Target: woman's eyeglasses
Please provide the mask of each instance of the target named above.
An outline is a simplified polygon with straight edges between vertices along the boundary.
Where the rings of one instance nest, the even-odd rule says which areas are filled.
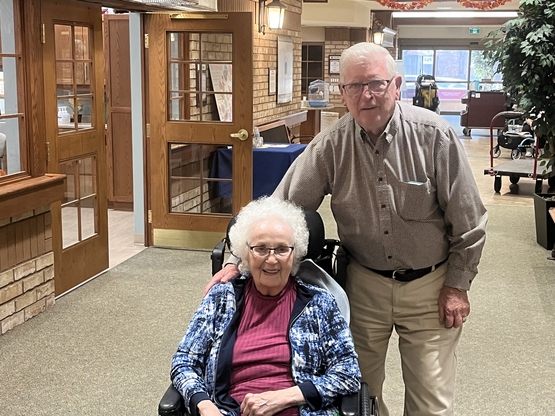
[[[352,97],[356,97],[360,95],[363,91],[366,86],[372,94],[380,94],[385,92],[394,78],[393,76],[390,80],[376,80],[370,81],[366,83],[356,83],[346,84],[342,86],[342,87],[346,94]]]
[[[282,258],[287,258],[293,251],[294,247],[290,246],[280,246],[273,248],[261,245],[262,246],[249,246],[249,248],[256,257],[265,258],[269,256],[272,251],[275,257]]]

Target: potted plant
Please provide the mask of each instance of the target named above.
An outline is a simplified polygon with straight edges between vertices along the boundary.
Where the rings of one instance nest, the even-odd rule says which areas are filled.
[[[500,29],[488,34],[485,56],[491,64],[498,63],[497,71],[503,75],[504,88],[509,98],[523,114],[526,119],[531,119],[535,134],[545,140],[543,152],[539,157],[539,167],[543,173],[552,175],[555,170],[555,56],[552,52],[555,48],[555,0],[520,0],[518,17],[508,22]],[[549,207],[555,207],[554,195],[537,193],[534,197],[537,242],[547,249],[552,250],[555,238],[555,226],[549,214]],[[555,187],[555,176],[548,177],[548,182],[551,187]]]

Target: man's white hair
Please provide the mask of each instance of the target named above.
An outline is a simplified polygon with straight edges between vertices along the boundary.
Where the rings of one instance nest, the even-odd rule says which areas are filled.
[[[395,61],[387,49],[373,43],[367,42],[360,42],[344,50],[341,55],[339,64],[340,78],[340,82],[342,83],[344,79],[344,73],[347,66],[361,61],[370,66],[374,62],[378,61],[382,59],[385,60],[387,70],[390,78],[395,76],[397,72],[397,67]]]
[[[303,210],[295,205],[291,202],[282,200],[274,197],[262,197],[247,204],[239,213],[236,218],[236,222],[231,228],[229,232],[229,237],[232,254],[240,259],[239,270],[243,273],[250,272],[249,257],[249,246],[254,226],[263,220],[274,218],[282,220],[291,227],[294,249],[292,254],[294,258],[292,270],[293,275],[297,272],[300,262],[306,254],[308,249],[309,234]]]

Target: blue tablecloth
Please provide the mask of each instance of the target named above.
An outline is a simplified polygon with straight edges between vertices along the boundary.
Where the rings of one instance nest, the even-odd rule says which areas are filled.
[[[291,144],[284,147],[266,147],[253,149],[253,200],[265,195],[271,195],[283,177],[289,167],[298,156],[302,153],[306,146],[305,144]],[[231,179],[232,157],[232,149],[226,147],[222,147],[217,149],[210,173],[211,178]],[[232,190],[231,183],[220,182],[216,182],[216,196],[227,198],[232,198]]]

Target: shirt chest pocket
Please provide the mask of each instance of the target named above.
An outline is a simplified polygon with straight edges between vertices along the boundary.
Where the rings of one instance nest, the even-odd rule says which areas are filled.
[[[404,182],[398,181],[393,187],[393,195],[395,207],[398,215],[404,220],[423,221],[429,218],[438,208],[436,193],[432,187],[431,183],[428,179],[426,182],[415,182],[417,181]]]

